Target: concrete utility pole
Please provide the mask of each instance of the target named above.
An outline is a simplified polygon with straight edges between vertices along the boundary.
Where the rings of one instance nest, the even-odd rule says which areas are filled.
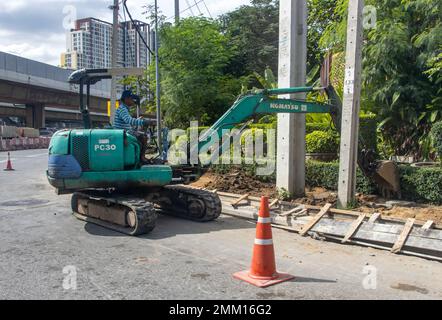
[[[280,7],[279,71],[278,75],[279,83],[279,88],[302,86],[306,85],[307,41],[307,7],[306,0],[280,0]],[[297,196],[304,196],[305,190],[305,115],[301,114],[279,114],[278,119],[277,160],[277,188],[284,189],[291,194]],[[305,94],[292,95],[292,98],[305,99]]]
[[[162,132],[161,103],[161,99],[160,95],[161,91],[160,84],[159,56],[158,51],[159,53],[159,48],[158,13],[158,9],[157,0],[155,0],[155,49],[156,71],[156,90],[157,112],[157,139],[159,155],[162,156],[163,147],[162,144]]]
[[[118,19],[119,15],[119,0],[114,0],[114,4],[112,8],[113,10],[113,25],[112,48],[112,68],[118,68],[118,54],[119,32],[119,23]],[[117,96],[116,98],[117,83],[118,79],[114,76],[111,81],[111,98],[110,117],[110,121],[112,125],[114,123],[115,111]]]
[[[349,0],[348,15],[346,57],[344,95],[341,132],[340,161],[340,165],[338,189],[338,205],[345,208],[354,201],[356,190],[356,176],[359,128],[359,116],[360,110],[362,55],[363,25],[363,14],[364,0]]]
[[[175,0],[175,24],[178,24],[180,20],[180,7],[179,0]]]

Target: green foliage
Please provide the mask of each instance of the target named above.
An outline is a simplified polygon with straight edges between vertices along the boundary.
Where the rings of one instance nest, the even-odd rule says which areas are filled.
[[[293,198],[293,195],[288,192],[285,188],[279,188],[277,191],[278,195],[278,199],[282,201],[287,201]]]
[[[223,25],[223,32],[229,37],[230,41],[229,45],[239,49],[231,61],[230,67],[232,73],[238,76],[246,76],[255,72],[262,73],[265,68],[268,67],[275,72],[277,71],[278,55],[279,5],[279,1],[275,0],[252,0],[250,5],[245,5],[220,17],[220,20]]]
[[[442,36],[442,24],[441,20],[442,2],[438,0],[368,0],[365,4],[374,6],[377,10],[377,24],[375,28],[365,31],[363,53],[363,84],[362,107],[375,113],[379,116],[381,130],[385,144],[389,144],[397,155],[412,155],[423,159],[432,157],[429,136],[431,125],[442,118]],[[322,35],[320,42],[321,48],[332,48],[335,54],[343,52],[345,47],[348,0],[338,0],[335,9],[335,18]],[[338,59],[339,68],[343,70],[342,59]]]
[[[332,131],[314,131],[306,136],[306,145],[307,153],[337,153],[338,148],[339,150],[338,138],[336,133]]]
[[[307,135],[310,134],[315,131],[330,131],[331,129],[330,124],[328,123],[306,123],[306,133]]]
[[[163,25],[161,32],[161,45],[160,49],[162,78],[162,99],[166,125],[170,127],[187,127],[190,120],[199,120],[202,125],[212,123],[224,113],[235,99],[241,86],[241,81],[226,73],[225,70],[236,52],[235,46],[231,46],[227,37],[220,32],[220,25],[213,20],[197,17],[182,19],[178,26],[168,25]]]
[[[308,33],[307,52],[308,70],[311,70],[322,64],[323,59],[326,49],[319,45],[320,39],[327,28],[337,17],[335,10],[338,0],[307,0],[308,12],[308,19],[307,17]]]
[[[377,119],[376,115],[372,114],[360,114],[360,130],[359,134],[360,138],[361,148],[370,149],[376,152],[378,151],[377,146]]]
[[[431,133],[433,140],[434,147],[436,150],[438,154],[439,158],[442,164],[442,121],[433,125],[433,127]]]
[[[306,166],[306,184],[311,187],[322,187],[331,190],[337,190],[338,185],[339,171],[339,163],[335,162],[327,163],[329,162],[307,161]],[[358,168],[357,173],[357,191],[366,194],[372,194],[376,193],[376,188],[362,173]]]
[[[412,201],[418,201],[437,204],[442,204],[442,168],[419,168],[407,166],[399,166],[400,177],[400,181],[402,192],[402,199]],[[339,173],[339,162],[329,163],[313,161],[308,161],[306,165],[306,181],[308,186],[313,187],[323,187],[332,190],[337,190],[337,185]],[[357,173],[357,191],[366,194],[375,194],[378,192],[376,186],[367,178],[366,178],[358,168]]]
[[[402,197],[408,200],[428,202],[436,204],[442,204],[442,168],[419,168],[404,166],[400,166],[400,174],[401,178],[400,180],[402,191]]]

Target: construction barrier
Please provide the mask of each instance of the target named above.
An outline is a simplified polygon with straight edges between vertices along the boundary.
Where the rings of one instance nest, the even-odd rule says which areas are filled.
[[[22,137],[32,138],[36,138],[40,136],[39,130],[38,129],[28,128],[16,128],[17,136]]]
[[[8,126],[0,126],[0,137],[5,138],[13,138],[18,137],[17,128],[18,127]]]
[[[24,137],[16,138],[5,139],[0,137],[0,151],[11,151],[31,149],[45,149],[49,147],[50,142],[51,138],[47,137],[31,138]]]

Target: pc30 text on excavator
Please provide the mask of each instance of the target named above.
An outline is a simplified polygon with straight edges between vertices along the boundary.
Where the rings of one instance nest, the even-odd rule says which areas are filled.
[[[169,166],[164,162],[158,161],[147,165],[140,162],[140,146],[136,138],[123,130],[107,129],[92,129],[89,112],[90,86],[104,79],[109,79],[119,74],[113,69],[101,69],[99,70],[78,70],[71,75],[69,82],[80,86],[80,110],[83,117],[84,129],[62,130],[54,134],[49,148],[48,181],[56,189],[58,194],[72,194],[71,204],[73,213],[77,218],[115,231],[134,236],[148,233],[154,229],[158,214],[166,214],[199,222],[205,222],[217,219],[221,213],[222,207],[218,194],[205,190],[196,189],[184,184],[185,179],[182,168]],[[223,130],[232,128],[255,115],[262,114],[289,113],[330,113],[337,130],[340,126],[341,102],[333,88],[300,87],[294,88],[266,90],[242,95],[226,113],[212,126],[209,132],[216,132],[221,138]],[[399,192],[398,176],[392,163],[380,163],[369,158],[370,152],[360,150],[358,161],[362,171],[384,190]],[[324,89],[328,97],[328,103],[312,102],[295,99],[282,99],[277,96],[311,92]],[[206,142],[202,136],[199,142],[200,149]],[[84,104],[84,85],[88,87]]]

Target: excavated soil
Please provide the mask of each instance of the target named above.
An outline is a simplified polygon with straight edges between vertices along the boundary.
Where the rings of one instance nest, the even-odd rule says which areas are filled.
[[[264,196],[275,198],[279,197],[276,187],[273,182],[262,182],[240,170],[233,168],[228,172],[222,175],[211,170],[207,171],[193,186],[213,190],[241,195],[246,194],[257,197]],[[438,225],[442,225],[442,206],[422,205],[416,204],[411,207],[406,207],[396,206],[389,208],[385,206],[386,200],[373,195],[367,195],[357,194],[358,207],[353,210],[370,213],[376,212],[380,212],[382,215],[404,219],[409,218],[414,218],[421,221],[432,220]],[[337,200],[337,194],[323,188],[306,188],[306,197],[291,200],[295,203],[322,206],[326,203],[331,203],[336,206]]]

